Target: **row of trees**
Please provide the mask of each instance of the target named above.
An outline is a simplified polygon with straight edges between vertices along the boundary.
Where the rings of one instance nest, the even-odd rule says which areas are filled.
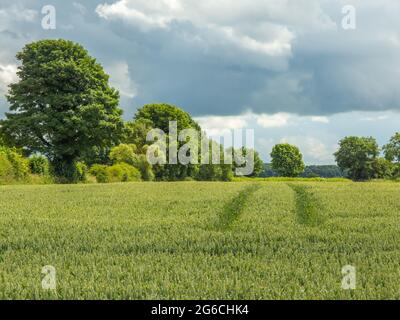
[[[146,155],[149,145],[146,139],[148,132],[153,129],[160,129],[167,133],[166,144],[177,143],[178,149],[187,142],[174,142],[168,132],[170,121],[177,121],[177,134],[186,129],[193,129],[201,134],[201,128],[188,113],[177,107],[166,104],[155,104],[145,105],[137,111],[133,120],[126,122],[122,119],[122,111],[119,107],[119,92],[109,85],[109,77],[98,62],[80,45],[67,40],[43,40],[26,45],[16,58],[22,63],[18,71],[19,81],[10,85],[7,97],[10,104],[10,112],[6,113],[6,118],[0,121],[0,145],[4,145],[0,152],[0,176],[2,171],[19,170],[16,166],[16,159],[22,155],[36,160],[31,173],[51,174],[59,182],[75,182],[85,179],[87,170],[100,182],[119,181],[153,180],[170,181],[193,179],[202,180],[230,180],[237,168],[244,166],[235,156],[232,164],[226,164],[224,160],[226,154],[223,146],[211,140],[207,141],[210,159],[220,157],[220,164],[176,164],[163,164],[151,165],[147,160]],[[385,157],[379,158],[380,150],[374,138],[347,137],[340,142],[340,148],[335,154],[338,165],[353,180],[362,180],[374,178],[387,178],[399,175],[400,151],[400,134],[396,134],[383,149]],[[277,144],[271,152],[271,167],[279,176],[296,177],[303,173],[305,167],[302,155],[297,147],[287,144]],[[255,150],[243,148],[239,150],[227,150],[232,154],[252,154],[254,158],[254,169],[250,176],[258,176],[263,170],[263,162]]]
[[[361,181],[373,179],[396,179],[400,178],[400,133],[396,133],[387,144],[380,148],[375,138],[371,137],[358,137],[354,136],[346,137],[339,142],[339,150],[333,154],[339,168],[342,172],[342,175],[356,181]],[[271,156],[272,160],[271,167],[279,176],[293,177],[298,176],[303,173],[305,168],[300,151],[297,147],[286,144],[281,144],[274,147]]]
[[[194,129],[201,133],[201,127],[183,110],[169,104],[158,104],[146,105],[137,111],[133,120],[126,122],[122,120],[122,111],[119,107],[119,92],[109,85],[109,77],[98,62],[80,45],[67,40],[43,40],[26,45],[16,58],[21,62],[18,72],[19,81],[10,85],[7,97],[10,107],[5,119],[0,122],[0,134],[2,144],[20,151],[27,157],[38,154],[48,159],[51,174],[60,182],[77,182],[86,176],[82,172],[88,167],[97,180],[103,182],[110,181],[155,180],[166,180],[170,181],[190,179],[209,180],[230,180],[235,169],[241,165],[237,161],[230,165],[224,163],[224,149],[218,144],[216,149],[220,151],[221,160],[219,165],[209,164],[169,164],[152,166],[146,160],[146,152],[149,147],[146,138],[148,132],[156,128],[168,132],[170,121],[177,121],[178,133],[185,129]],[[253,176],[258,175],[264,166],[257,152],[242,148],[241,153],[253,153],[255,158]],[[209,140],[210,151],[216,142]],[[210,159],[214,155],[210,152]]]

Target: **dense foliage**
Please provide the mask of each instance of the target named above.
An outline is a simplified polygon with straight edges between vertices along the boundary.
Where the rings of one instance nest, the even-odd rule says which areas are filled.
[[[306,166],[304,172],[300,174],[300,177],[305,178],[341,178],[345,176],[338,166],[334,165],[309,165],[311,166]],[[272,177],[276,177],[280,175],[272,169],[272,165],[269,163],[264,163],[262,172],[259,175],[259,177],[265,178]]]
[[[400,133],[396,133],[390,140],[389,143],[384,146],[383,149],[385,156],[386,159],[392,162],[396,162],[396,163],[400,164]]]
[[[98,183],[124,182],[141,181],[141,175],[138,169],[126,163],[118,163],[111,166],[99,165],[95,165],[90,169],[90,173],[95,176]]]
[[[286,177],[296,177],[300,175],[304,171],[305,167],[302,155],[297,147],[286,143],[282,143],[274,146],[271,153],[271,160],[272,168],[280,175]]]
[[[142,123],[146,121],[153,128],[162,129],[165,133],[169,133],[169,121],[176,121],[177,123],[178,132],[184,129],[192,128],[200,131],[200,127],[191,117],[188,113],[181,109],[175,106],[167,104],[150,104],[142,107],[136,112],[135,117],[135,121],[143,121]]]
[[[104,73],[102,66],[93,58],[87,52],[81,45],[65,40],[42,40],[26,45],[16,58],[21,62],[18,73],[19,82],[10,85],[10,90],[7,98],[10,104],[10,112],[6,114],[6,119],[1,121],[1,130],[7,142],[18,147],[22,147],[27,154],[38,152],[47,156],[53,165],[54,174],[66,182],[74,182],[79,180],[76,163],[83,154],[95,147],[101,147],[115,143],[118,139],[124,123],[121,118],[122,110],[118,107],[119,99],[119,93],[108,85],[109,76]]]
[[[29,165],[29,167],[32,174],[45,175],[49,174],[49,168],[50,168],[48,159],[45,156],[41,155],[33,155],[28,159]]]
[[[256,150],[244,147],[237,149],[229,148],[228,151],[233,153],[233,170],[236,172],[237,169],[240,173],[240,169],[245,167],[249,165],[248,160],[252,161],[252,165],[253,169],[251,174],[245,175],[251,177],[257,177],[261,174],[264,169],[264,164],[259,154]]]
[[[50,176],[47,158],[39,156],[33,156],[30,158],[25,158],[20,150],[15,147],[11,148],[4,146],[0,146],[0,184],[30,183],[38,184],[51,183],[52,181]]]
[[[390,162],[393,163],[392,170],[392,176],[395,178],[400,178],[400,133],[396,133],[390,140],[388,144],[386,144],[383,148],[385,159]]]
[[[339,178],[344,177],[344,175],[342,171],[338,166],[334,165],[312,165],[310,166],[306,166],[305,170],[304,171],[300,176],[302,177],[309,178],[319,177],[324,178]]]
[[[209,164],[202,164],[202,157],[198,143],[198,141],[191,141],[189,138],[184,141],[177,140],[181,133],[186,129],[193,129],[197,133],[197,137],[200,138],[202,132],[200,127],[191,117],[188,113],[175,106],[167,104],[148,104],[137,110],[134,120],[127,123],[125,127],[125,143],[135,145],[136,161],[133,165],[140,170],[144,180],[173,181],[193,180],[226,181],[231,180],[235,168],[231,165],[224,163],[224,149],[214,141],[208,141],[210,147],[209,154]],[[171,144],[178,150],[186,143],[192,143],[197,146],[197,161],[191,161],[187,164],[181,164],[178,160],[178,164],[159,164],[152,166],[145,160],[146,152],[153,141],[146,141],[147,134],[153,129],[161,129],[165,135],[165,156],[168,161],[172,155],[169,152]],[[213,154],[217,149],[220,153],[220,164],[212,164]],[[177,132],[170,132],[170,121],[176,121],[177,125]]]
[[[346,137],[339,142],[339,150],[334,154],[337,164],[352,180],[366,180],[370,179],[374,176],[373,163],[379,155],[379,147],[375,139],[371,137],[358,137],[353,136],[349,137]]]
[[[5,183],[11,182],[15,180],[16,181],[21,181],[25,179],[29,173],[29,168],[28,161],[20,154],[16,148],[9,148],[4,146],[0,148],[0,182]]]

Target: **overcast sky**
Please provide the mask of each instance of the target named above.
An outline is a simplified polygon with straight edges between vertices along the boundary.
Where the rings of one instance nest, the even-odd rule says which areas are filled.
[[[132,118],[136,109],[146,103],[161,102],[176,104],[191,113],[210,134],[217,134],[233,128],[254,128],[256,147],[266,161],[272,145],[285,140],[300,147],[308,164],[330,164],[339,139],[347,135],[374,135],[382,145],[400,128],[400,0],[168,0],[88,0],[82,1],[0,0],[0,118],[8,108],[4,97],[9,83],[17,80],[15,54],[28,42],[46,38],[63,38],[80,42],[102,64],[111,76],[111,83],[121,92],[121,105],[126,119]],[[42,7],[51,4],[56,8],[56,30],[42,29]],[[343,29],[342,20],[347,15],[341,11],[345,5],[352,5],[356,10],[356,29]]]

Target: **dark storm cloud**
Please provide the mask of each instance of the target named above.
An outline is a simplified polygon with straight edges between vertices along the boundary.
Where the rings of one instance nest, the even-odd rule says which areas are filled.
[[[283,2],[259,0],[227,2],[181,0],[125,1],[112,0],[106,7],[102,1],[41,1],[19,0],[12,3],[0,0],[0,41],[2,49],[0,55],[0,89],[4,94],[4,84],[10,77],[11,66],[16,64],[14,54],[28,42],[45,38],[65,38],[80,42],[102,63],[110,74],[112,82],[123,93],[121,101],[126,117],[131,118],[137,107],[149,102],[167,102],[180,105],[194,115],[237,115],[251,109],[254,113],[268,113],[285,112],[303,114],[323,115],[356,110],[400,110],[400,95],[397,86],[400,79],[399,63],[400,43],[398,18],[400,5],[396,0],[354,2],[357,12],[357,30],[341,30],[342,7],[347,1],[304,0]],[[57,8],[57,30],[43,30],[41,26],[41,8],[49,3]],[[3,99],[1,111],[7,107]]]

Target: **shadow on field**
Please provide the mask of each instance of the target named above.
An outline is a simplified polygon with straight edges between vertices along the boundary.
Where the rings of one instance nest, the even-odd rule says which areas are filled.
[[[218,220],[215,225],[216,229],[223,231],[229,229],[232,225],[239,217],[243,211],[247,201],[249,197],[262,187],[257,184],[253,184],[246,187],[226,205],[223,210],[220,214]]]
[[[287,184],[295,193],[296,199],[296,206],[297,220],[299,224],[310,226],[317,226],[323,223],[325,219],[320,213],[321,207],[317,200],[310,191],[311,187],[303,185],[295,184]]]

